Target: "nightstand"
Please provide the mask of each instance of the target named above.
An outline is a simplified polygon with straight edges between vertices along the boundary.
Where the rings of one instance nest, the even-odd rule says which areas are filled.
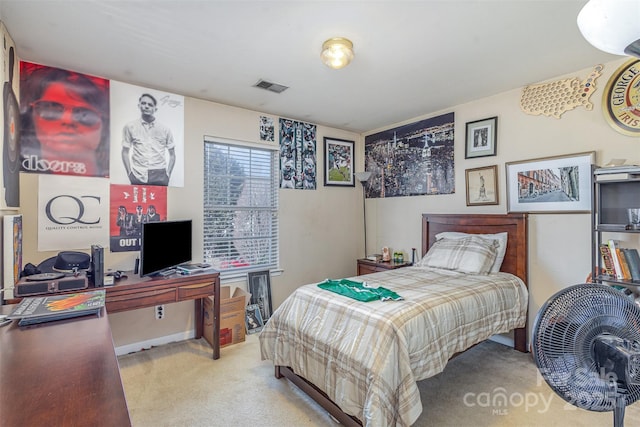
[[[386,262],[382,261],[378,262],[365,259],[357,259],[357,276],[388,270],[409,266],[412,264],[409,262],[395,263],[394,261],[390,261]]]

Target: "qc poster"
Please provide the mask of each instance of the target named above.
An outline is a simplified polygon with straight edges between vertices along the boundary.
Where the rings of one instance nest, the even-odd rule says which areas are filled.
[[[38,181],[38,251],[61,250],[76,250],[89,249],[92,244],[98,244],[104,247],[108,246],[109,208],[109,180],[102,178],[86,178],[80,179],[76,177],[57,175],[40,175]]]

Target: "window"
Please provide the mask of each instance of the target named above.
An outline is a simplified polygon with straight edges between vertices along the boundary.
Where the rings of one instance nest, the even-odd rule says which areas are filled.
[[[203,253],[204,261],[211,264],[220,271],[222,278],[244,275],[249,271],[255,270],[274,269],[278,267],[278,151],[220,142],[206,138],[204,145],[204,210],[203,214],[204,232],[204,242]]]

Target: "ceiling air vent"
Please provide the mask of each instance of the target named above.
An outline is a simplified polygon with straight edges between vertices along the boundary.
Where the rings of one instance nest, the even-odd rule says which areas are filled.
[[[284,90],[288,89],[288,87],[274,83],[263,80],[259,80],[254,86],[255,87],[264,89],[272,92],[279,93],[283,92]]]

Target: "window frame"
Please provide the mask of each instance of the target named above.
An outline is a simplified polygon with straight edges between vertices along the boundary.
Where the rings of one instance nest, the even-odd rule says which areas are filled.
[[[245,277],[249,272],[266,270],[279,271],[279,176],[278,147],[267,146],[248,142],[205,136],[203,147],[203,260],[219,270],[221,280]],[[231,211],[236,212],[232,219],[235,225],[239,213],[247,213],[253,225],[255,218],[266,213],[270,215],[270,226],[261,241],[268,242],[266,251],[258,250],[261,255],[267,255],[267,262],[232,266],[225,265],[219,256],[226,251],[214,248],[216,244],[223,246],[228,245],[226,252],[237,251],[237,241],[244,240],[248,242],[259,240],[254,237],[243,238],[210,236],[211,230],[216,227],[216,218],[227,214]],[[210,169],[216,167],[210,163],[214,161],[209,150],[224,149],[228,157],[234,150],[236,154],[245,152],[245,157],[239,157],[237,163],[242,163],[243,172],[248,172],[248,176],[244,174],[243,188],[240,194],[231,194],[233,190],[228,187],[226,194],[240,198],[244,191],[247,178],[249,183],[248,205],[243,205],[211,202],[219,200],[212,183],[240,176],[228,173],[231,167],[229,162],[224,173],[215,173]],[[269,173],[267,178],[264,174],[264,167],[258,172],[252,172],[253,167],[252,156],[264,157],[265,153],[269,155]],[[261,182],[263,186],[267,179],[269,183],[267,198],[269,202],[262,204],[253,204],[262,197],[256,197],[253,183]],[[239,228],[227,226],[226,230],[235,229]],[[231,264],[232,259],[225,260]]]

